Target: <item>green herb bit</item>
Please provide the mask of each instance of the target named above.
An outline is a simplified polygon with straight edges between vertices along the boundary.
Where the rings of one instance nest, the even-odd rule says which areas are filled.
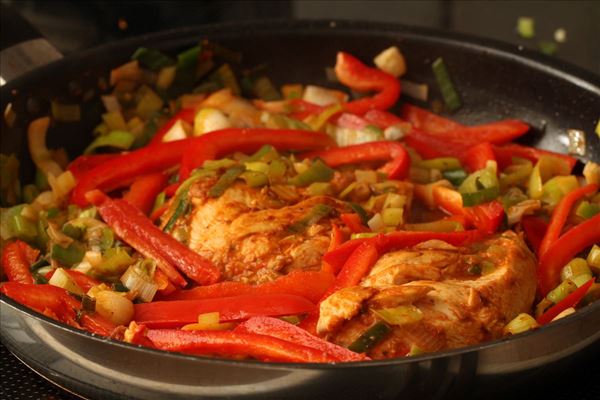
[[[460,186],[467,176],[466,170],[462,169],[454,169],[452,170],[447,170],[442,172],[442,176],[453,184],[455,187]]]
[[[366,331],[348,347],[348,349],[357,353],[365,353],[386,337],[392,330],[390,326],[385,323],[380,321],[375,324]]]
[[[290,179],[290,184],[297,186],[306,186],[314,182],[328,182],[332,179],[334,174],[334,170],[329,167],[322,160],[316,159],[307,170],[301,173]]]
[[[308,227],[318,223],[321,219],[326,217],[330,215],[334,212],[334,208],[330,206],[323,204],[316,204],[304,218],[289,226],[288,230],[295,233],[301,233],[305,231]]]
[[[61,264],[61,265],[72,266],[80,262],[83,258],[85,254],[85,247],[83,244],[76,242],[72,242],[69,246],[65,248],[57,244],[53,244],[51,251],[51,258],[55,260]]]
[[[527,17],[519,17],[517,21],[517,33],[522,37],[526,39],[532,39],[535,35],[535,22],[533,18]]]
[[[432,64],[432,69],[434,74],[446,106],[451,111],[456,111],[461,105],[461,101],[447,70],[446,66],[442,58],[438,57]]]
[[[158,71],[163,68],[174,64],[176,62],[172,58],[166,55],[160,51],[154,49],[150,49],[143,47],[139,47],[132,56],[132,60],[136,60],[143,66],[153,71]]]
[[[348,203],[351,209],[357,214],[358,214],[361,219],[361,222],[366,226],[370,218],[364,208],[359,205],[355,203]]]
[[[131,133],[124,131],[120,131],[116,130],[118,131],[113,131],[106,135],[97,137],[89,146],[85,149],[84,154],[90,154],[96,149],[100,147],[110,147],[125,150],[129,149],[133,144],[136,139],[135,135]]]
[[[219,179],[215,185],[209,190],[209,196],[214,197],[220,197],[235,181],[244,171],[246,167],[240,166],[234,166],[226,171]]]

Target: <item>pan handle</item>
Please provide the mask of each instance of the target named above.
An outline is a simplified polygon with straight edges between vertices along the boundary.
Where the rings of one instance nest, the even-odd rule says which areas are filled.
[[[31,70],[59,59],[62,58],[62,54],[13,8],[1,2],[0,7],[1,44],[0,59],[0,86],[3,86],[6,82],[10,81]]]

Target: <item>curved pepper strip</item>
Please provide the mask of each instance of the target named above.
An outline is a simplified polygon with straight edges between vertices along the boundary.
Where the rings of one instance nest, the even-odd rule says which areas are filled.
[[[201,355],[217,355],[237,358],[241,355],[250,357],[264,361],[285,362],[334,362],[339,360],[332,356],[319,350],[269,336],[230,331],[192,331],[168,329],[148,329],[145,336],[153,343],[154,347],[163,350]]]
[[[504,208],[500,202],[496,200],[471,207],[465,207],[463,213],[467,221],[480,231],[487,234],[491,234],[495,233],[502,223],[504,219],[505,213]]]
[[[597,191],[599,186],[596,184],[589,184],[570,192],[561,199],[554,209],[548,227],[539,247],[539,257],[543,256],[554,242],[558,239],[573,206],[578,200]]]
[[[105,221],[123,240],[145,256],[155,260],[159,269],[174,283],[182,287],[186,285],[186,281],[177,271],[174,266],[195,282],[204,285],[216,283],[220,278],[220,270],[210,262],[155,226],[140,210],[123,200],[113,200],[98,190],[88,193],[88,200],[96,206],[100,214]]]
[[[182,120],[190,124],[193,124],[196,112],[196,109],[192,108],[184,108],[179,111],[170,119],[161,126],[156,132],[152,138],[149,144],[150,146],[159,144],[163,142],[163,138],[169,131],[177,122],[178,120]]]
[[[600,214],[599,214],[575,226],[558,238],[540,258],[537,271],[539,289],[543,297],[560,282],[560,274],[563,267],[580,252],[596,243],[600,243]]]
[[[337,361],[349,362],[352,361],[364,361],[370,358],[362,354],[355,353],[345,348],[319,338],[296,326],[277,318],[267,317],[253,317],[239,325],[233,331],[237,333],[247,333],[263,335],[273,337],[317,350],[336,358]]]
[[[434,113],[425,109],[408,103],[404,103],[401,108],[401,116],[413,125],[413,127],[433,135],[440,134],[457,129],[462,128],[463,125]]]
[[[351,113],[358,115],[363,115],[369,111],[374,109],[385,110],[393,106],[397,102],[401,92],[400,81],[393,76],[376,68],[369,67],[350,54],[343,52],[338,52],[335,68],[335,72],[339,81],[346,86],[354,90],[361,92],[376,91],[375,96],[363,98],[349,102],[343,105],[345,111]]]
[[[89,171],[103,164],[108,161],[120,156],[117,154],[97,154],[95,155],[82,155],[78,157],[69,164],[67,168],[73,175],[77,181],[85,174]]]
[[[146,215],[150,212],[157,196],[167,184],[168,178],[166,174],[161,172],[157,173],[144,175],[136,179],[132,184],[129,191],[122,198],[139,209]]]
[[[142,303],[134,305],[135,310],[134,319],[137,323],[141,323],[153,328],[165,328],[178,327],[188,324],[197,322],[198,315],[211,312],[219,312],[220,322],[238,321],[261,315],[272,316],[280,316],[302,314],[314,311],[315,305],[303,297],[285,294],[253,294],[228,297],[193,300],[159,301],[148,303]]]
[[[303,297],[313,302],[319,301],[325,292],[333,282],[334,278],[333,273],[326,271],[291,271],[289,274],[278,278],[273,281],[255,285],[240,282],[228,281],[206,286],[199,286],[190,290],[177,291],[167,296],[162,297],[161,300],[196,300],[214,298],[220,298],[241,295],[286,294],[294,295]]]
[[[509,143],[501,146],[493,146],[493,150],[499,166],[500,168],[504,168],[512,164],[512,158],[514,157],[525,158],[535,163],[543,156],[551,156],[560,158],[568,164],[571,171],[577,162],[576,158],[563,154],[522,145],[514,143]]]
[[[82,313],[78,323],[77,316],[77,311],[81,310],[81,303],[69,294],[65,289],[47,284],[39,285],[18,283],[16,282],[7,282],[0,285],[0,292],[20,303],[49,317],[79,329],[84,329],[103,336],[109,336],[116,327],[114,324],[96,313],[92,314]]]
[[[563,311],[571,307],[575,307],[581,300],[586,294],[596,279],[592,278],[585,283],[574,291],[568,295],[562,300],[553,306],[544,313],[538,317],[537,321],[540,325],[544,325],[550,322]]]
[[[26,243],[20,240],[15,240],[5,245],[2,251],[2,257],[1,264],[5,274],[9,281],[14,282],[18,282],[26,284],[33,284],[34,280],[30,270],[31,265],[36,261],[39,255],[39,251],[31,247]]]
[[[340,214],[340,218],[349,229],[353,233],[360,233],[369,232],[369,229],[365,226],[363,224],[359,215],[351,213]]]
[[[356,248],[365,242],[369,242],[374,243],[380,255],[388,252],[393,249],[413,246],[422,242],[429,240],[441,240],[453,245],[458,246],[474,242],[481,239],[484,235],[479,230],[466,230],[468,231],[448,232],[430,232],[408,231],[398,231],[383,235],[383,234],[370,238],[364,238],[351,240],[346,242],[336,249],[325,254],[323,260],[329,264],[334,268],[341,268]]]
[[[289,129],[278,129],[256,128],[254,129],[225,129],[204,134],[193,141],[183,155],[180,173],[180,182],[188,177],[192,170],[203,165],[204,161],[218,158],[237,151],[245,153],[255,152],[265,144],[269,144],[278,150],[302,150],[307,151],[327,148],[336,146],[335,142],[329,135],[319,132]]]
[[[389,179],[404,179],[408,174],[410,167],[410,157],[404,146],[397,142],[391,141],[378,141],[335,148],[327,150],[305,153],[300,156],[303,158],[319,158],[329,166],[333,168],[344,165],[364,162],[389,160],[386,164],[381,167],[379,171],[386,173]]]
[[[482,169],[486,167],[488,161],[495,161],[495,155],[493,151],[492,145],[488,142],[482,142],[478,144],[470,147],[466,151],[460,158],[463,165],[465,165],[469,172],[473,172]]]
[[[534,250],[535,254],[539,256],[540,245],[546,233],[548,227],[548,223],[543,219],[539,217],[533,216],[523,216],[521,220],[521,224],[524,232],[525,232],[525,237],[530,246]]]

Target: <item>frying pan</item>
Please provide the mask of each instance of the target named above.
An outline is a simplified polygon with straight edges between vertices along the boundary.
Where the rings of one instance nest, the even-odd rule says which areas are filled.
[[[600,111],[600,79],[595,75],[553,59],[508,45],[457,34],[395,25],[358,22],[297,21],[292,22],[244,23],[179,29],[118,42],[76,54],[35,70],[1,87],[2,110],[10,101],[19,116],[13,127],[2,126],[2,153],[16,153],[22,162],[21,181],[31,180],[34,170],[26,148],[25,128],[30,120],[48,112],[48,99],[72,100],[89,88],[96,88],[98,77],[106,77],[110,69],[126,61],[136,48],[143,45],[174,53],[207,38],[242,52],[247,66],[268,62],[269,74],[276,83],[296,82],[328,85],[323,68],[334,64],[336,51],[344,50],[369,61],[380,49],[399,44],[407,60],[409,79],[429,84],[434,98],[439,98],[429,65],[438,56],[443,57],[465,104],[453,117],[460,122],[470,124],[506,118],[520,118],[532,125],[532,132],[524,138],[524,143],[561,152],[566,152],[566,130],[574,127],[587,132],[586,159],[600,160],[600,138],[593,133]],[[161,352],[99,337],[78,331],[31,311],[8,298],[0,297],[2,342],[21,360],[44,376],[65,387],[87,397],[160,399],[241,397],[246,398],[441,398],[483,394],[491,385],[508,384],[538,369],[565,368],[565,360],[576,361],[591,349],[597,350],[600,336],[600,302],[588,306],[574,314],[537,331],[464,348],[408,358],[337,365],[273,363],[213,359]],[[84,103],[82,120],[77,123],[54,125],[49,132],[49,147],[64,146],[72,157],[77,155],[90,140],[90,133],[99,120],[102,109],[100,101],[96,97]]]

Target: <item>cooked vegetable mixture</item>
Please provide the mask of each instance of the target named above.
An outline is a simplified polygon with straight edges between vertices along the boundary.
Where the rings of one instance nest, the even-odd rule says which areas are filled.
[[[98,335],[163,350],[229,358],[287,362],[342,362],[401,357],[460,347],[540,328],[596,300],[600,295],[600,192],[600,166],[588,161],[581,176],[573,174],[576,158],[514,143],[530,128],[520,120],[491,121],[482,125],[466,126],[399,99],[406,62],[398,47],[386,49],[370,65],[342,51],[327,76],[349,91],[292,82],[279,87],[268,78],[266,66],[242,70],[240,53],[206,41],[173,57],[153,49],[139,48],[129,62],[113,70],[101,100],[106,110],[83,154],[69,162],[63,149],[47,149],[46,136],[51,120],[58,124],[81,119],[80,105],[52,103],[51,116],[32,121],[27,132],[30,154],[37,168],[36,182],[21,186],[15,155],[1,155],[2,276],[1,293],[55,320]],[[452,66],[437,57],[430,68],[442,96],[436,107],[451,112],[461,107],[460,92],[452,80]],[[428,86],[404,80],[409,95],[426,101]],[[580,152],[585,137],[580,131],[576,145]]]

